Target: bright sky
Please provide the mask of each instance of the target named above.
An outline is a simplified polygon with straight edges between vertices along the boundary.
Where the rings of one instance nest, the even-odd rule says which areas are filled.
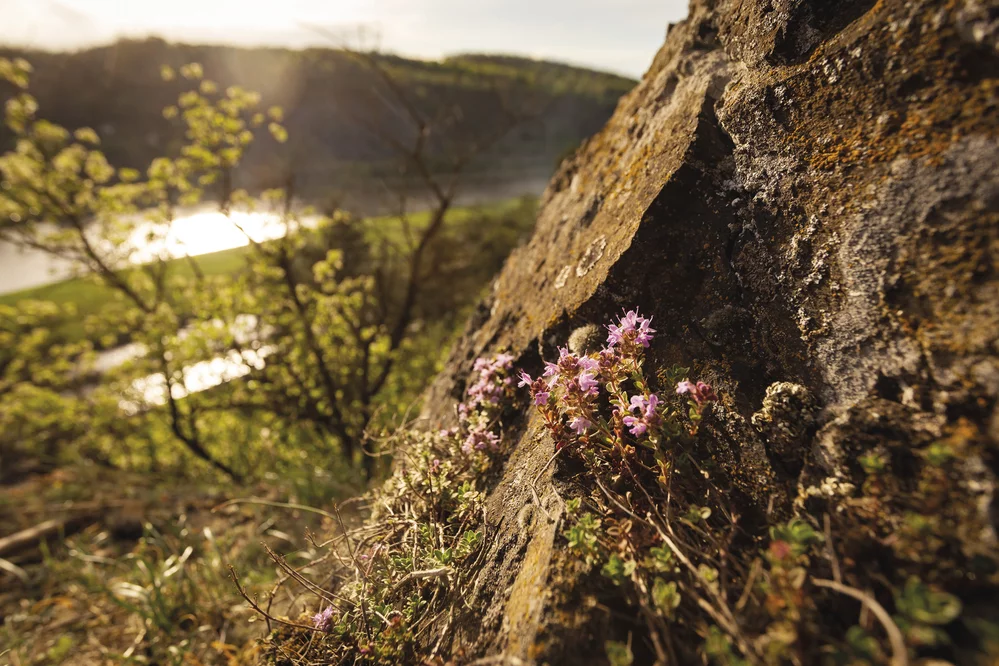
[[[364,25],[370,35],[377,35],[380,48],[404,55],[433,58],[458,52],[512,53],[571,62],[639,77],[662,44],[668,23],[684,18],[688,0],[279,0],[0,0],[0,43],[62,49],[107,42],[118,36],[158,35],[176,41],[288,46],[329,45],[309,25],[337,32],[352,32],[354,26]],[[363,47],[375,46],[371,36]]]

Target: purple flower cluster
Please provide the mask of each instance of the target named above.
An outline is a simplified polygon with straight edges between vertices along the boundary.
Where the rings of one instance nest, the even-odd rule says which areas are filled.
[[[557,362],[546,362],[542,375],[535,379],[525,372],[519,374],[519,386],[530,388],[533,402],[542,413],[558,447],[573,441],[572,433],[579,436],[596,432],[605,446],[615,447],[621,444],[621,433],[624,428],[635,438],[649,438],[654,443],[663,432],[667,419],[674,419],[676,415],[665,406],[658,395],[650,391],[641,370],[645,348],[649,347],[656,331],[651,326],[651,318],[642,317],[637,310],[627,310],[609,327],[606,347],[597,352],[581,356],[560,347]],[[703,405],[717,399],[709,384],[684,381],[677,385],[678,395],[689,395],[696,405],[690,416],[696,423],[700,418]],[[605,421],[597,412],[602,388],[614,411],[612,417]],[[626,388],[630,383],[634,388],[634,394]]]
[[[551,383],[543,378],[533,379],[528,373],[521,371],[519,377],[520,381],[517,387],[528,387],[531,392],[533,404],[537,406],[542,406],[547,404],[550,397],[551,387]]]
[[[708,402],[718,400],[712,388],[709,384],[701,381],[695,383],[688,381],[678,382],[676,391],[678,395],[689,395],[690,397],[699,408]]]
[[[466,391],[467,398],[465,404],[468,409],[473,409],[481,405],[498,405],[506,393],[507,388],[512,384],[512,378],[507,375],[512,366],[513,355],[502,353],[491,359],[485,358],[476,359],[472,369],[479,374],[477,381]]]
[[[334,610],[333,606],[327,606],[326,608],[313,616],[312,620],[315,628],[322,631],[330,631],[333,622]]]
[[[461,425],[460,432],[463,438],[461,448],[465,454],[481,451],[496,451],[500,443],[500,436],[492,430],[495,413],[505,398],[511,397],[514,379],[510,375],[514,357],[506,353],[502,353],[492,358],[478,358],[472,368],[477,374],[476,379],[467,390],[465,401],[458,405],[459,420]],[[448,437],[459,432],[447,431]]]
[[[636,347],[648,348],[655,332],[651,327],[651,318],[646,319],[640,316],[637,310],[629,310],[621,317],[616,325],[612,324],[608,326],[609,335],[607,340],[608,348],[613,349],[621,346],[626,352],[634,352]]]
[[[578,435],[582,435],[593,426],[593,411],[595,399],[599,393],[599,385],[600,365],[599,361],[588,356],[577,356],[564,347],[559,349],[559,358],[557,363],[546,362],[543,375],[535,380],[525,372],[521,372],[519,385],[530,387],[534,404],[540,406],[547,406],[552,392],[557,390],[566,414],[569,418],[569,427]],[[555,415],[549,414],[549,421]]]
[[[652,393],[647,396],[637,395],[630,397],[629,414],[623,418],[623,423],[633,435],[640,436],[660,425],[662,421],[660,416],[656,411],[659,399],[656,394]],[[637,415],[632,414],[637,410]]]
[[[488,429],[488,425],[484,423],[477,423],[470,428],[467,436],[462,446],[462,451],[469,454],[475,451],[493,451],[497,450],[501,439],[495,433]]]

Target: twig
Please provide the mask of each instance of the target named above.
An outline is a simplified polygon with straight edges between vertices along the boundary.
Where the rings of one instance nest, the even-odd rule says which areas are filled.
[[[315,627],[281,619],[273,616],[265,611],[252,599],[248,595],[239,580],[234,567],[230,564],[229,568],[231,577],[239,593],[250,605],[253,609],[266,618],[268,625],[268,631],[271,632],[270,623],[271,621],[288,626],[314,632],[320,633],[323,631]]]
[[[304,576],[293,567],[287,563],[286,559],[276,553],[265,543],[261,543],[270,558],[284,571],[294,580],[307,589],[334,606],[338,606],[338,602],[345,602],[353,606],[357,606],[353,602],[339,595],[328,592]]]
[[[851,597],[859,601],[872,612],[882,625],[885,630],[892,648],[893,655],[891,661],[892,666],[908,666],[908,655],[903,636],[899,628],[890,615],[879,602],[870,595],[856,588],[831,580],[813,578],[812,582],[817,586],[831,589]]]
[[[409,572],[392,587],[391,593],[395,593],[403,586],[410,581],[429,578],[446,577],[454,573],[450,567],[442,567],[437,569]]]
[[[735,606],[736,611],[740,611],[744,608],[750,597],[752,591],[752,587],[755,581],[762,569],[762,559],[756,558],[753,563],[743,591]]]
[[[840,567],[833,542],[832,537],[829,513],[825,513],[823,518],[824,522],[824,528],[826,539],[826,543],[831,563],[834,580],[838,583],[842,583],[842,579]]]
[[[336,520],[336,516],[320,509],[299,504],[273,501],[251,498],[240,498],[229,500],[216,506],[211,509],[212,513],[237,504],[252,504],[268,506],[278,508],[284,508],[315,513],[328,518],[332,520]]]
[[[29,577],[26,571],[22,568],[5,559],[0,558],[0,570],[5,571],[13,575],[19,579],[24,583],[29,583]]]
[[[45,521],[31,528],[20,531],[0,539],[0,556],[21,551],[29,547],[36,546],[42,541],[59,534],[66,536],[90,523],[98,518],[97,514],[87,514],[69,518],[53,519]]]

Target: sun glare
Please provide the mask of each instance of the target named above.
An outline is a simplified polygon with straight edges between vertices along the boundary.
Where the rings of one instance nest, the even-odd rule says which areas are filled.
[[[263,242],[283,237],[287,232],[287,226],[279,216],[268,213],[232,211],[228,216],[216,210],[200,210],[178,218],[168,225],[150,223],[138,226],[132,235],[132,245],[135,249],[130,258],[133,263],[147,263],[161,257],[175,258],[186,256],[196,256],[245,246],[252,242]],[[313,221],[305,220],[303,224],[308,227]]]

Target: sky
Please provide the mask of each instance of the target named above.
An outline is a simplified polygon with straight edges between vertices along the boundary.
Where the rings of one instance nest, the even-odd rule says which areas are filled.
[[[409,56],[431,59],[462,52],[508,53],[563,61],[639,77],[647,68],[664,39],[667,25],[685,17],[688,0],[0,0],[0,43],[54,49],[72,49],[108,42],[120,36],[138,37],[156,35],[174,41],[298,47],[330,45],[330,32],[344,37],[352,47],[375,48]]]

